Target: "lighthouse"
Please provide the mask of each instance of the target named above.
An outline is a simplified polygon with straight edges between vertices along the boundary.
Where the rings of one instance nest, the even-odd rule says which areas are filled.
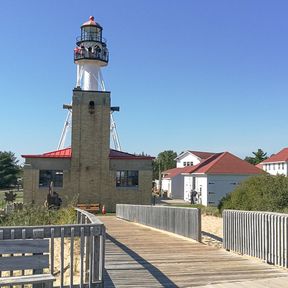
[[[78,196],[80,203],[86,203],[90,201],[94,203],[106,203],[104,198],[108,196],[104,191],[111,180],[111,176],[109,172],[110,132],[110,119],[111,107],[110,92],[105,91],[104,83],[101,72],[101,68],[107,66],[109,59],[109,54],[106,42],[102,35],[103,29],[100,24],[95,21],[92,15],[88,21],[82,24],[81,28],[81,34],[76,39],[76,47],[74,50],[74,62],[77,68],[77,73],[76,86],[73,91],[72,108],[72,131],[71,146],[72,150],[71,167],[71,178],[72,188]]]
[[[101,72],[101,67],[107,66],[109,59],[109,54],[105,40],[102,36],[102,32],[103,28],[97,23],[95,21],[93,16],[90,16],[89,20],[81,25],[81,35],[77,38],[76,43],[76,47],[74,50],[74,61],[77,66],[77,81],[76,86],[86,91],[98,91],[105,90]]]
[[[106,41],[102,36],[103,29],[92,16],[80,26],[80,35],[76,39],[76,45],[74,49],[73,61],[76,65],[77,71],[75,85],[72,98],[72,105],[63,105],[70,111],[72,116],[71,131],[71,147],[62,148],[41,154],[31,154],[21,155],[25,158],[24,175],[24,203],[35,203],[42,205],[46,198],[46,193],[52,180],[54,188],[63,201],[62,205],[76,202],[82,204],[100,204],[102,208],[102,213],[106,211],[115,211],[117,203],[144,204],[151,204],[152,162],[154,158],[150,156],[136,155],[125,152],[120,149],[110,149],[110,134],[114,140],[113,134],[110,130],[113,125],[112,111],[119,111],[119,107],[111,107],[111,99],[110,92],[105,90],[101,69],[107,66],[109,61],[109,53]]]

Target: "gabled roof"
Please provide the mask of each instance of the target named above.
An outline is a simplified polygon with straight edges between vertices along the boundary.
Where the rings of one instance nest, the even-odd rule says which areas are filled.
[[[192,151],[190,150],[188,151],[201,159],[206,159],[210,157],[216,153],[210,152],[206,152],[196,151]]]
[[[176,160],[183,157],[183,155],[188,154],[192,154],[197,157],[201,160],[202,160],[206,159],[215,154],[216,153],[210,152],[196,151],[188,150],[186,151],[184,151],[179,154],[175,159]]]
[[[163,175],[166,175],[162,178],[165,179],[169,179],[174,177],[180,174],[185,173],[189,173],[189,171],[195,166],[185,166],[187,167],[183,167],[173,168],[162,172]]]
[[[165,175],[162,179],[169,179],[174,177],[180,174],[216,174],[249,175],[253,175],[262,174],[266,172],[228,152],[223,152],[221,153],[216,153],[206,159],[201,161],[199,164],[192,166],[188,166],[181,168],[174,168],[161,173]]]
[[[263,161],[260,163],[264,163],[279,162],[287,162],[288,160],[288,148],[283,148],[281,151],[276,154],[275,154]]]
[[[20,155],[24,158],[71,158],[72,154],[72,150],[70,147],[63,149],[54,151],[36,155]],[[148,156],[144,156],[140,155],[140,156],[124,152],[111,149],[110,150],[109,158],[111,159],[115,159],[122,160],[120,159],[127,160],[153,160],[154,158],[155,157]]]
[[[207,159],[195,166],[195,169],[189,173],[212,174],[235,174],[240,175],[261,174],[265,173],[264,171],[247,162],[228,152],[224,152],[222,153],[218,153],[213,155]]]

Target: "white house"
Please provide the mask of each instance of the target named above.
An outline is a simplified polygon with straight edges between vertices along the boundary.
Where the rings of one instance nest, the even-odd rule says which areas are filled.
[[[222,197],[234,190],[236,186],[249,177],[254,175],[266,173],[260,169],[228,152],[224,152],[222,153],[216,153],[195,166],[189,167],[190,171],[187,170],[182,172],[184,179],[184,200],[189,201],[191,200],[191,192],[195,191],[196,196],[194,197],[197,203],[207,206],[217,206]]]
[[[182,173],[186,171],[187,168],[189,169],[191,167],[183,167],[181,168],[175,168],[167,170],[162,173],[162,191],[167,193],[168,198],[179,199],[184,199],[184,176]]]
[[[269,158],[263,161],[259,164],[257,166],[272,175],[282,174],[286,176],[288,176],[288,148],[283,148],[281,151],[276,154],[273,155]]]
[[[210,152],[206,152],[196,151],[187,150],[187,151],[182,152],[175,158],[176,162],[176,167],[179,168],[183,167],[196,165],[200,163],[202,160],[206,159],[215,154],[215,153]]]
[[[172,169],[167,170],[162,173],[162,191],[167,192],[167,196],[174,199],[184,199],[184,175],[181,174],[187,172],[185,171],[190,171],[190,167],[197,164],[215,154],[215,153],[208,152],[192,151],[188,150],[179,154],[175,159],[177,162],[177,167]]]

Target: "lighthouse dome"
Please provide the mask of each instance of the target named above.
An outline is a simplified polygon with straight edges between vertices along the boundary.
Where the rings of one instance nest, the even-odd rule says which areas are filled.
[[[102,29],[101,25],[96,22],[95,23],[94,16],[90,16],[88,21],[84,22],[81,27],[81,28],[87,26],[94,26],[98,27]]]

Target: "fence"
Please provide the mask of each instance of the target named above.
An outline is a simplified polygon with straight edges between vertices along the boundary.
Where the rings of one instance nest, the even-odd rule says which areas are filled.
[[[120,204],[116,204],[116,216],[123,219],[136,222],[162,230],[168,231],[176,234],[191,238],[197,241],[201,242],[201,210],[197,208],[188,208],[172,207],[160,206],[138,205]]]
[[[103,274],[104,274],[105,238],[105,227],[103,223],[97,219],[95,215],[76,208],[77,212],[77,218],[78,224],[56,225],[47,226],[7,227],[0,227],[0,247],[3,240],[18,239],[49,239],[50,244],[49,253],[50,263],[49,272],[56,277],[56,281],[53,287],[88,287],[104,287]],[[12,271],[10,271],[10,276],[13,276]],[[23,276],[24,271],[21,272]]]
[[[224,210],[223,215],[223,248],[262,259],[268,263],[277,265],[288,268],[288,214],[273,213],[267,212],[250,212],[246,211]]]

